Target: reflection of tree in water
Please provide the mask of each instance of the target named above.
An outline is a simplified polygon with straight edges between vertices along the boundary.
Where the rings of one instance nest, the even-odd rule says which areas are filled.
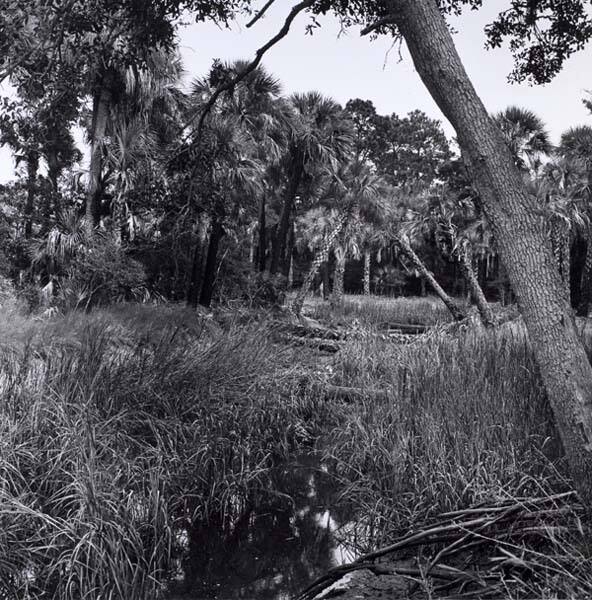
[[[320,468],[319,460],[312,455],[300,459],[298,463],[278,468],[273,476],[273,484],[265,504],[247,511],[231,532],[225,532],[221,522],[196,527],[190,536],[189,542],[191,550],[185,564],[187,573],[193,582],[189,582],[192,598],[246,599],[255,597],[264,600],[281,600],[304,588],[310,581],[334,565],[334,544],[330,524],[335,524],[331,501],[335,495],[335,481]]]

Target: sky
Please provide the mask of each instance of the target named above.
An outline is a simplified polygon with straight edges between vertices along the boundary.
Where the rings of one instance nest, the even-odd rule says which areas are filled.
[[[372,100],[379,114],[404,114],[417,108],[440,120],[448,136],[453,137],[454,133],[424,87],[405,48],[392,47],[392,40],[383,35],[374,41],[360,36],[358,28],[342,31],[337,19],[329,16],[319,19],[321,26],[312,36],[306,34],[305,27],[310,22],[308,15],[299,15],[287,37],[270,50],[262,62],[283,84],[284,93],[319,91],[343,104],[355,97]],[[485,51],[483,28],[505,4],[507,0],[497,0],[479,11],[469,11],[451,22],[456,32],[454,39],[466,69],[487,108],[494,113],[510,105],[527,107],[539,115],[546,123],[553,141],[557,142],[562,132],[572,126],[592,123],[592,117],[581,103],[588,89],[592,89],[592,78],[589,74],[592,61],[592,46],[573,56],[553,82],[544,86],[508,84],[507,77],[512,68],[512,57],[507,49]],[[207,72],[214,58],[228,60],[253,58],[256,50],[279,30],[293,2],[289,0],[276,0],[268,14],[248,30],[245,26],[246,20],[237,21],[228,30],[209,23],[192,24],[182,28],[179,35],[180,48],[186,71],[186,82]],[[0,148],[0,183],[14,178],[14,163],[9,151]]]

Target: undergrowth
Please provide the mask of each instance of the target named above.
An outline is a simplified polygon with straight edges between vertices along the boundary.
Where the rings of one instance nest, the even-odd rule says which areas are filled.
[[[181,568],[190,584],[198,575],[198,565],[189,558],[208,553],[202,530],[214,523],[224,540],[230,540],[238,523],[256,507],[291,502],[276,489],[274,471],[318,441],[341,490],[338,502],[356,515],[347,525],[347,542],[359,552],[371,550],[435,518],[439,513],[464,509],[475,504],[549,495],[571,487],[563,474],[561,451],[529,344],[522,328],[511,323],[492,331],[469,328],[449,332],[444,325],[408,344],[394,343],[375,329],[383,321],[440,323],[446,315],[432,300],[370,301],[366,320],[327,363],[317,366],[309,350],[282,345],[265,321],[221,320],[176,307],[123,306],[43,320],[30,319],[11,309],[0,322],[0,592],[9,598],[146,600],[160,596]],[[350,403],[325,396],[323,384],[363,390]],[[358,319],[365,313],[360,299],[347,298],[339,318]],[[323,317],[324,307],[316,307],[316,317]]]
[[[166,308],[156,320],[152,308],[131,307],[28,324],[27,335],[3,348],[0,358],[0,441],[0,595],[16,598],[94,599],[111,598],[146,600],[157,596],[182,562],[186,549],[179,543],[205,522],[218,522],[222,532],[230,532],[246,507],[276,500],[271,473],[274,467],[312,443],[325,413],[323,407],[293,393],[290,352],[270,345],[265,328],[244,326],[223,331],[194,313],[189,320]]]
[[[348,324],[356,321],[365,326],[377,326],[391,324],[409,324],[432,325],[446,323],[452,320],[450,313],[440,299],[431,296],[420,298],[416,297],[410,298],[403,297],[397,298],[374,296],[346,295],[340,303],[335,305],[318,298],[313,298],[308,301],[306,307],[313,318],[328,322],[342,321]]]

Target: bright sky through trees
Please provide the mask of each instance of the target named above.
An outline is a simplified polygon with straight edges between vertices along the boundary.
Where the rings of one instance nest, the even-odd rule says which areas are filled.
[[[282,81],[286,93],[317,90],[345,104],[348,99],[358,97],[372,100],[380,114],[404,113],[417,108],[434,117],[442,118],[448,136],[454,135],[452,129],[445,121],[417,75],[405,47],[401,49],[401,62],[398,47],[394,47],[387,36],[374,41],[359,36],[357,30],[341,31],[338,21],[331,17],[324,18],[312,36],[304,34],[308,18],[301,15],[294,24],[289,36],[274,47],[264,60],[267,69]],[[555,142],[568,127],[581,124],[592,124],[592,118],[581,103],[587,89],[592,89],[592,78],[588,78],[592,54],[590,47],[571,58],[557,78],[548,86],[510,85],[506,79],[512,65],[510,54],[505,50],[485,51],[483,28],[501,8],[501,2],[494,2],[477,12],[469,12],[451,23],[456,30],[455,41],[468,72],[487,107],[494,113],[511,104],[528,107],[545,121]],[[267,16],[250,29],[246,29],[244,20],[235,23],[231,29],[222,29],[210,23],[186,26],[180,33],[180,44],[188,81],[206,72],[214,58],[228,60],[253,58],[255,50],[270,38],[280,27],[291,3],[286,0],[274,4]],[[14,177],[14,163],[8,149],[0,149],[0,183]]]

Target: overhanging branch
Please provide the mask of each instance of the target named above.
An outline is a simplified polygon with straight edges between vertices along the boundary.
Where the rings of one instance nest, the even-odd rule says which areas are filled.
[[[246,24],[246,27],[249,28],[253,26],[256,22],[264,16],[267,11],[275,1],[276,0],[268,0],[268,1],[257,13],[253,18],[253,19]]]
[[[292,23],[299,13],[312,6],[316,0],[304,0],[293,6],[282,27],[270,40],[256,51],[255,57],[246,68],[217,89],[212,95],[201,111],[197,128],[196,135],[199,139],[205,119],[213,107],[220,96],[225,92],[230,90],[243,80],[259,66],[263,57],[273,46],[284,38],[288,33]],[[181,133],[194,121],[197,115],[195,115],[185,126]]]

